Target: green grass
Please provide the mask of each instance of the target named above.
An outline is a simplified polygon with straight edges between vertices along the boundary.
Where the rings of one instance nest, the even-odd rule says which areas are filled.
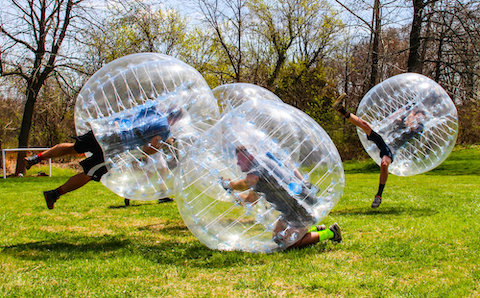
[[[342,199],[324,222],[328,225],[336,221],[342,226],[344,241],[341,245],[327,242],[303,249],[271,254],[211,251],[195,239],[184,225],[174,203],[134,202],[132,206],[125,208],[122,200],[100,184],[91,182],[83,188],[66,195],[58,202],[54,210],[47,210],[41,191],[53,188],[64,182],[75,171],[55,168],[52,178],[42,177],[11,178],[0,181],[0,296],[292,296],[480,296],[480,170],[480,151],[478,147],[456,149],[444,164],[427,174],[410,177],[390,176],[384,195],[384,201],[379,209],[373,210],[369,207],[378,184],[378,167],[370,161],[345,162],[346,186]]]

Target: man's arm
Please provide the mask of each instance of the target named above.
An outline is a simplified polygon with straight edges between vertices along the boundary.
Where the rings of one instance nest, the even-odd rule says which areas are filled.
[[[242,191],[246,190],[250,188],[258,182],[259,178],[257,175],[251,174],[247,174],[246,178],[235,181],[230,181],[227,186],[231,189],[235,190]]]
[[[150,155],[155,153],[165,145],[162,141],[162,138],[159,136],[155,136],[150,140],[150,144],[147,144],[142,147],[142,149],[146,154]],[[170,145],[173,145],[173,137],[170,137],[164,142]]]

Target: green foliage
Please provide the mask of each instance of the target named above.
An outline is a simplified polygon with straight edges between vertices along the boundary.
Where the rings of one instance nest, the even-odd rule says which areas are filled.
[[[303,249],[271,254],[258,254],[212,251],[201,244],[184,225],[174,203],[136,202],[130,207],[124,207],[122,198],[117,197],[98,183],[92,182],[60,199],[53,210],[47,210],[41,192],[63,183],[74,171],[66,169],[54,169],[53,178],[41,177],[13,178],[0,181],[0,296],[250,296],[254,297],[281,296],[479,296],[480,268],[478,261],[480,227],[478,223],[479,214],[480,156],[478,147],[456,149],[443,165],[427,175],[408,177],[390,176],[384,194],[384,201],[378,210],[369,207],[378,183],[378,170],[369,166],[368,162],[346,162],[346,187],[341,200],[324,222],[328,225],[336,221],[341,225],[344,239],[340,245],[327,242]],[[45,170],[36,166],[30,171]]]
[[[100,65],[103,63],[111,61],[129,54],[144,52],[157,52],[169,55],[174,55],[179,52],[186,36],[186,21],[179,13],[173,10],[157,8],[155,9],[148,5],[141,2],[132,2],[124,4],[128,6],[128,12],[113,7],[103,21],[104,23],[100,28],[92,29],[86,34],[88,46],[88,55]]]
[[[69,137],[76,135],[74,121],[74,96],[67,94],[61,89],[56,81],[52,79],[48,79],[44,85],[37,99],[36,106],[36,113],[34,114],[30,142],[30,147],[51,147],[59,143],[72,140]]]
[[[0,149],[6,148],[11,146],[15,146],[17,142],[18,131],[18,127],[20,127],[21,119],[21,108],[24,104],[22,102],[13,98],[0,94],[0,114],[2,115],[0,118]]]
[[[334,82],[329,80],[326,73],[329,71],[320,65],[315,68],[307,69],[303,64],[290,64],[279,82],[275,93],[287,103],[298,108],[306,113],[323,126],[331,124],[334,114],[331,110],[331,104],[335,97],[335,89],[333,85]]]

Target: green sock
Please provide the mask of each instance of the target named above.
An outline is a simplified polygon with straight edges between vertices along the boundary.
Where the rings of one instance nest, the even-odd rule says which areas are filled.
[[[317,232],[317,228],[315,225],[311,227],[307,232]]]
[[[318,231],[319,237],[319,241],[323,241],[325,240],[332,239],[334,237],[334,233],[331,230],[327,228],[327,229],[320,231]]]

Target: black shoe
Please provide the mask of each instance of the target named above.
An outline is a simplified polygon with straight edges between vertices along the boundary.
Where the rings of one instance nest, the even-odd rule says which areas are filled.
[[[336,223],[335,223],[328,228],[334,233],[334,237],[330,239],[333,242],[342,242],[341,230],[339,225]]]
[[[129,206],[130,204],[130,199],[124,199],[125,206]]]
[[[40,157],[39,159],[38,155],[32,155],[34,156],[26,157],[24,158],[25,164],[27,170],[31,168],[32,166],[41,162]]]
[[[339,109],[344,108],[343,105],[343,101],[346,96],[346,94],[344,93],[340,95],[335,101],[332,105],[332,107],[336,110],[341,110]]]
[[[159,203],[171,202],[175,200],[174,199],[167,197],[165,198],[159,199],[158,202]]]
[[[51,190],[49,191],[45,191],[43,192],[48,209],[53,209],[55,203],[59,197],[58,191],[56,190]]]
[[[376,195],[371,205],[371,208],[378,208],[380,205],[382,201],[382,197],[377,195]]]

